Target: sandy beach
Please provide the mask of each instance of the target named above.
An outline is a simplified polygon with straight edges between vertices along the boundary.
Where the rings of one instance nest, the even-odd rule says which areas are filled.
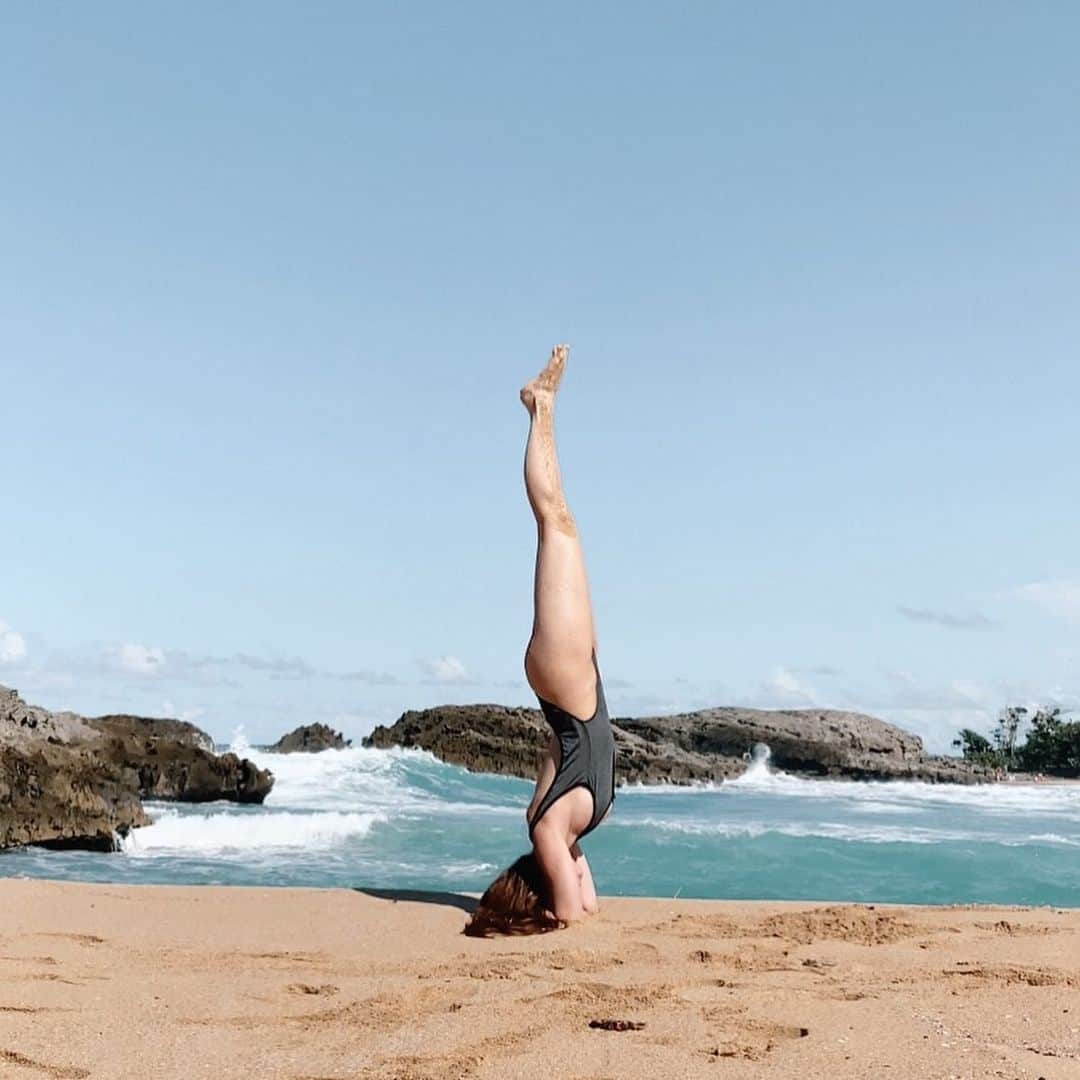
[[[351,890],[122,886],[5,879],[0,886],[0,1076],[15,1078],[281,1077],[297,1080],[493,1078],[870,1077],[1075,1077],[1080,1075],[1080,911],[609,899],[590,924],[541,937],[476,941],[460,935],[469,899],[440,893],[402,900]],[[631,1022],[629,1031],[590,1026],[610,1021]]]

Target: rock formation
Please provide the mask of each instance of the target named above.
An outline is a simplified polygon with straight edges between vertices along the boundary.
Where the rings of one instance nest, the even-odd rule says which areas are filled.
[[[671,716],[613,720],[619,756],[617,773],[621,782],[685,784],[737,776],[746,769],[746,756],[756,742],[768,743],[776,768],[801,775],[871,779],[916,779],[925,781],[970,783],[989,778],[985,772],[956,759],[926,755],[918,737],[868,715],[830,710],[765,710],[721,708]],[[476,771],[507,774],[532,779],[549,731],[539,710],[489,705],[441,707],[404,713],[394,725],[377,727],[364,741],[365,745],[419,747],[448,762]]]
[[[166,738],[181,744],[198,748],[211,754],[215,753],[215,743],[210,735],[190,722],[168,718],[148,718],[124,714],[111,714],[86,720],[92,726],[113,735],[128,737],[152,737],[156,739]]]
[[[313,753],[328,749],[345,749],[352,746],[351,740],[346,740],[341,734],[322,722],[301,726],[283,736],[274,744],[268,748],[271,752],[284,753],[304,752]]]
[[[124,835],[133,827],[150,824],[131,777],[120,776],[88,749],[43,741],[35,747],[18,747],[0,741],[0,848],[32,844],[56,848],[72,848],[112,851],[116,835]]]
[[[396,746],[421,748],[429,751],[442,760],[474,771],[534,777],[538,758],[545,742],[548,730],[539,710],[491,705],[442,706],[424,710],[405,712],[392,727],[378,726],[364,740],[364,745],[385,748]]]
[[[832,710],[771,710],[719,708],[669,716],[618,720],[619,727],[638,736],[652,746],[673,745],[686,752],[739,763],[742,772],[743,757],[758,741],[769,745],[774,767],[800,775],[872,779],[909,779],[972,782],[982,778],[982,772],[957,759],[926,755],[919,737],[876,718],[860,713]]]
[[[100,735],[94,744],[96,756],[119,770],[133,772],[137,779],[138,793],[142,798],[191,802],[203,802],[225,799],[242,803],[261,803],[273,786],[273,775],[231,752],[219,755],[204,747],[214,745],[209,736],[192,725],[176,720],[158,720],[127,716],[108,716],[86,720],[88,726]]]
[[[25,703],[14,690],[0,686],[0,848],[29,844],[111,851],[117,835],[150,822],[139,800],[147,798],[200,802],[218,799],[260,803],[273,786],[272,774],[233,754],[216,755],[210,737],[193,725],[177,720],[156,720],[125,715],[85,719],[72,713],[54,713]]]

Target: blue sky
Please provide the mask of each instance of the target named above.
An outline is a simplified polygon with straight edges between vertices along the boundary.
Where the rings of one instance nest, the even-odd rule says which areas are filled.
[[[118,4],[9,7],[0,18],[0,98],[6,136],[0,182],[0,463],[0,680],[48,707],[188,715],[222,739],[242,722],[252,740],[271,739],[297,723],[325,719],[355,736],[409,708],[447,701],[528,701],[520,660],[529,627],[533,529],[519,481],[526,417],[515,395],[557,340],[573,345],[558,417],[565,480],[586,543],[610,704],[621,714],[732,704],[860,708],[907,726],[941,749],[961,724],[984,726],[1006,702],[1080,703],[1080,508],[1077,503],[1080,153],[1077,8],[1068,4],[777,4],[401,5],[192,4],[174,9]]]

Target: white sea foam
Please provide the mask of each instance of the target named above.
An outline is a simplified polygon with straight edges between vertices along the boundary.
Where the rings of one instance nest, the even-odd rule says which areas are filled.
[[[122,851],[133,856],[169,853],[206,855],[263,851],[328,850],[349,839],[365,836],[377,822],[385,820],[384,816],[374,813],[351,813],[331,812],[319,813],[210,811],[205,813],[168,809],[155,813],[153,824],[130,832],[122,843]]]
[[[274,773],[274,786],[266,800],[267,807],[295,810],[323,811],[333,809],[345,812],[374,812],[394,816],[522,815],[525,805],[524,798],[509,803],[506,797],[485,799],[475,776],[440,762],[426,751],[357,747],[313,753],[280,754],[249,748],[235,736],[233,745],[259,766]],[[460,793],[460,799],[446,797],[451,793]]]
[[[750,794],[798,800],[832,800],[849,804],[849,810],[870,803],[876,804],[880,813],[883,805],[893,805],[906,811],[932,807],[952,807],[1002,815],[1041,815],[1080,821],[1080,785],[1030,784],[1009,783],[964,785],[897,780],[887,781],[822,780],[797,777],[778,771],[768,771],[751,767],[743,775],[719,784],[686,786],[664,785],[633,785],[619,790],[631,797],[692,795],[702,798],[718,795],[728,798],[742,797]]]
[[[244,725],[242,724],[237,726],[234,730],[228,749],[239,756],[244,757],[250,757],[251,751],[251,746],[247,738]]]
[[[485,872],[490,872],[497,869],[497,864],[490,862],[477,862],[473,863],[450,863],[445,866],[445,873],[449,876],[464,875],[468,875]]]
[[[238,728],[230,748],[274,772],[275,783],[262,809],[221,807],[204,811],[161,804],[150,804],[154,825],[130,833],[121,850],[133,856],[167,853],[200,855],[229,854],[257,856],[330,849],[367,834],[376,823],[431,819],[523,820],[524,798],[512,802],[486,794],[472,775],[443,764],[425,752],[398,749],[352,748],[308,754],[278,754],[251,748]]]
[[[700,836],[741,837],[758,837],[769,834],[793,837],[816,837],[853,842],[934,844],[943,842],[972,841],[994,842],[994,837],[970,831],[902,826],[872,825],[853,825],[836,822],[799,822],[782,823],[758,821],[725,822],[712,822],[699,820],[675,820],[663,818],[637,817],[615,821],[622,827],[647,827],[661,831]]]
[[[1075,847],[1080,847],[1080,836],[1073,836],[1071,837],[1053,833],[1041,833],[1027,836],[1025,843],[1039,843]]]
[[[927,808],[912,804],[906,805],[868,800],[866,801],[853,800],[850,805],[850,810],[854,813],[876,815],[897,815],[904,816],[912,814],[925,813]]]

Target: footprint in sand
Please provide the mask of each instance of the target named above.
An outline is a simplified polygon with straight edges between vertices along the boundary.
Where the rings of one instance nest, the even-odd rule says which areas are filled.
[[[5,977],[10,981],[18,980],[27,981],[45,981],[66,984],[64,985],[79,986],[85,985],[85,981],[79,980],[69,979],[55,973],[47,972],[40,972],[36,973],[10,974]]]
[[[74,941],[87,946],[104,944],[107,940],[97,935],[91,934],[68,933],[58,932],[41,932],[36,936],[64,939]]]
[[[1042,936],[1061,933],[1063,929],[1042,924],[1031,925],[1011,922],[1003,919],[993,923],[983,922],[977,922],[973,924],[976,928],[996,934],[1003,934],[1011,936]]]
[[[312,964],[320,962],[324,959],[320,954],[305,952],[277,951],[268,951],[264,952],[240,952],[233,955],[248,959],[274,961],[286,961],[292,963],[305,963]]]
[[[74,934],[52,933],[43,931],[36,936],[40,937],[59,937],[65,941],[76,942],[80,945],[104,945],[105,941],[104,937],[100,937],[96,934]]]
[[[784,913],[768,917],[758,924],[756,932],[796,944],[809,944],[823,940],[838,940],[870,946],[894,943],[913,936],[925,934],[926,930],[891,913],[878,911],[872,907],[844,906],[833,906],[807,911]]]
[[[945,969],[942,974],[952,977],[960,976],[979,982],[1003,982],[1007,984],[1025,984],[1029,986],[1056,986],[1073,987],[1080,986],[1080,977],[1057,969],[1008,965],[982,965],[971,962],[961,962],[959,967],[952,969]]]
[[[775,914],[757,922],[739,923],[722,916],[678,914],[663,922],[644,925],[639,929],[660,932],[668,936],[696,939],[771,938],[794,944],[808,944],[821,940],[841,940],[866,945],[877,945],[893,943],[928,931],[889,912],[878,911],[872,906],[835,905],[827,907]]]
[[[753,1061],[762,1061],[772,1053],[782,1041],[791,1041],[810,1036],[808,1028],[744,1018],[740,1023],[741,1031],[712,1048],[700,1051],[707,1059],[734,1058]]]
[[[674,987],[668,984],[651,984],[620,986],[594,982],[580,982],[552,991],[529,1000],[565,1003],[568,1007],[581,1008],[596,1008],[613,1009],[645,1008],[678,1000]]]
[[[0,1062],[5,1062],[28,1069],[33,1069],[44,1073],[55,1080],[83,1080],[91,1075],[88,1070],[77,1067],[56,1066],[37,1061],[15,1051],[7,1050],[0,1050]]]

